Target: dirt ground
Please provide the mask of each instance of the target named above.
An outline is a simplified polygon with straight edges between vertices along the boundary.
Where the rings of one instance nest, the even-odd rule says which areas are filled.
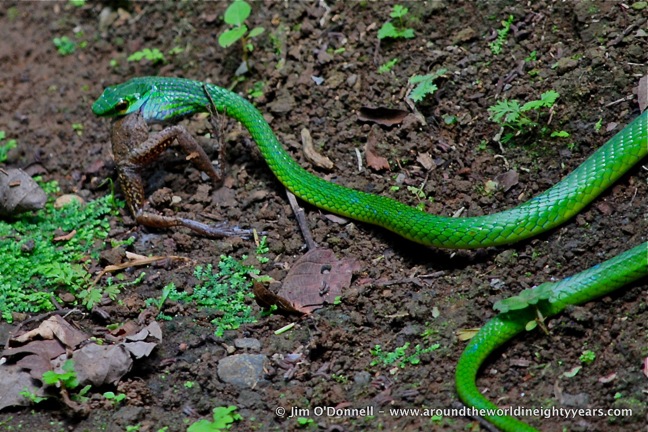
[[[300,165],[342,185],[393,197],[414,206],[420,201],[404,187],[425,185],[426,211],[450,216],[463,207],[462,216],[488,214],[511,208],[554,184],[640,113],[635,90],[647,67],[646,3],[636,2],[539,0],[531,2],[430,1],[406,3],[415,38],[378,42],[377,31],[389,17],[391,4],[380,2],[254,2],[250,23],[267,28],[256,40],[246,79],[233,88],[244,95],[259,81],[264,81],[263,96],[253,101]],[[481,430],[478,421],[468,418],[389,415],[389,408],[451,408],[457,403],[453,371],[465,344],[456,337],[457,330],[482,326],[493,314],[492,303],[545,281],[566,277],[647,240],[648,171],[643,161],[569,223],[542,236],[507,247],[455,252],[422,247],[368,224],[332,220],[315,207],[304,206],[316,244],[332,249],[339,258],[355,258],[361,268],[338,304],[324,307],[279,336],[273,332],[295,319],[275,315],[213,339],[211,319],[190,305],[163,325],[164,343],[128,375],[121,389],[129,398],[119,408],[96,408],[85,418],[72,417],[53,403],[0,412],[0,430],[121,431],[138,424],[140,431],[179,431],[217,406],[235,405],[243,419],[232,426],[232,431]],[[100,180],[115,176],[109,140],[110,121],[94,117],[89,107],[105,87],[141,75],[182,76],[230,87],[241,59],[241,48],[217,46],[226,2],[105,2],[76,7],[66,2],[5,2],[0,13],[0,128],[20,143],[7,162],[17,168],[38,161],[46,168],[45,179],[59,181],[63,193],[74,192],[92,200],[111,192]],[[641,370],[648,355],[648,286],[645,280],[602,299],[573,309],[549,321],[550,336],[537,330],[517,337],[487,362],[477,385],[501,406],[593,408],[634,408],[631,417],[525,418],[528,422],[545,431],[646,431],[648,379]],[[223,120],[228,188],[216,190],[180,155],[170,150],[146,175],[149,193],[164,186],[183,199],[175,210],[200,221],[204,212],[241,227],[267,231],[270,261],[261,270],[279,281],[306,250],[283,187],[272,175],[251,140],[236,122]],[[126,211],[112,222],[114,237],[137,236],[129,250],[144,255],[182,255],[201,263],[217,263],[220,254],[239,256],[255,252],[254,243],[239,239],[209,240],[182,229],[158,231],[135,227]],[[561,94],[552,112],[551,130],[567,130],[569,139],[532,134],[501,147],[493,140],[500,128],[488,119],[487,108],[504,98],[529,101],[552,89]],[[239,337],[256,338],[269,361],[264,382],[253,388],[239,388],[219,380],[215,367]],[[428,124],[412,121],[389,127],[358,121],[361,107],[385,107],[411,111],[404,99],[409,76],[447,68],[436,93],[416,106]],[[147,268],[149,277],[109,308],[114,323],[137,318],[142,303],[171,281],[183,288],[195,283],[188,268]],[[422,355],[420,363],[402,368],[371,364],[375,344],[390,352],[406,343],[441,344],[438,350]],[[279,417],[275,408],[302,409],[373,406],[386,412],[368,417],[328,417],[300,412],[314,422]],[[376,153],[388,159],[390,171],[358,170],[356,153],[373,133],[377,138]],[[312,167],[301,152],[300,129],[309,129],[317,149],[336,164],[329,173]],[[128,55],[145,48],[158,48],[166,55],[167,63],[127,62]],[[60,56],[51,40],[64,34],[88,44],[71,55]],[[507,191],[488,192],[487,183],[513,168],[520,180]],[[511,14],[514,25],[499,55],[493,55],[488,45]],[[303,361],[290,375],[272,356],[303,352]],[[595,351],[596,360],[570,379],[564,375],[580,364],[583,350]],[[205,119],[185,121],[192,132],[203,136],[209,127]],[[378,74],[378,66],[396,57],[399,61],[389,73]],[[200,198],[202,184],[221,201]],[[83,329],[95,326],[91,317],[74,322]],[[202,138],[208,153],[214,157],[213,143]],[[429,155],[430,164],[423,164],[419,155]],[[83,124],[81,135],[71,125]]]

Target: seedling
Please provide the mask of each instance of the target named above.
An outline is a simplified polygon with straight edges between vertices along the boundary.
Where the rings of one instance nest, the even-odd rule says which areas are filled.
[[[56,37],[52,40],[60,55],[64,56],[69,55],[75,52],[76,46],[75,42],[70,39],[70,38],[66,36]]]
[[[584,351],[583,351],[579,358],[581,362],[585,364],[589,364],[593,362],[596,358],[596,353],[590,350],[586,350]]]
[[[114,392],[107,392],[103,393],[104,398],[111,401],[114,406],[118,405],[121,402],[127,398],[126,394],[122,393],[115,394]]]
[[[248,95],[252,98],[257,99],[263,96],[264,94],[263,90],[266,84],[262,81],[257,81],[248,91]]]
[[[12,149],[17,147],[17,142],[15,139],[7,140],[6,143],[3,143],[6,135],[4,131],[0,129],[0,163],[1,163],[7,160],[8,152]]]
[[[527,132],[538,126],[537,119],[539,115],[539,110],[543,108],[552,108],[556,101],[560,95],[552,89],[542,94],[540,99],[531,101],[522,105],[516,100],[506,100],[498,101],[495,105],[488,108],[490,115],[490,120],[498,124],[503,128],[513,129],[514,133],[508,134],[502,138],[501,142],[507,142],[517,134]],[[526,113],[532,111],[536,111],[536,119],[532,120]]]
[[[248,27],[245,23],[251,12],[251,7],[245,0],[236,0],[226,9],[223,19],[231,27],[225,31],[218,37],[218,42],[221,47],[226,48],[240,40],[243,51],[243,62],[247,63],[249,53],[253,52],[254,48],[251,40],[260,35],[266,30],[262,27],[256,27],[248,31]]]
[[[203,419],[196,422],[189,426],[186,432],[219,432],[225,430],[230,429],[233,423],[241,420],[242,418],[240,414],[233,412],[239,409],[235,406],[230,406],[226,407],[217,407],[213,409],[213,421]]]
[[[506,21],[501,21],[502,28],[497,31],[498,36],[493,42],[489,43],[489,47],[491,51],[495,56],[501,53],[503,45],[505,44],[509,31],[514,19],[514,18],[511,14]]]
[[[136,52],[130,55],[127,59],[127,61],[132,62],[137,62],[145,59],[149,61],[153,64],[160,63],[165,63],[166,59],[163,53],[159,49],[155,48],[154,49],[144,48],[144,49]]]
[[[409,351],[410,343],[406,342],[403,346],[397,348],[392,352],[384,352],[381,346],[377,345],[369,352],[377,358],[370,363],[371,366],[382,364],[387,366],[398,362],[398,367],[403,368],[408,364],[415,365],[420,364],[420,355],[437,350],[441,345],[437,343],[423,349],[419,343],[414,348],[414,352],[409,355],[405,354]]]
[[[394,39],[403,38],[409,39],[415,37],[414,29],[406,28],[403,19],[407,14],[409,9],[400,5],[394,5],[390,16],[393,20],[388,21],[382,25],[378,32],[377,36],[379,40],[390,38]]]
[[[409,98],[415,102],[421,102],[425,97],[434,93],[438,88],[434,82],[434,80],[444,75],[448,71],[445,69],[440,69],[430,74],[422,75],[414,75],[409,80],[409,84],[415,86],[408,95]]]
[[[60,368],[64,371],[60,373],[52,371],[47,371],[43,373],[42,378],[43,384],[57,387],[65,400],[70,391],[76,389],[80,384],[77,378],[76,372],[74,369],[74,361],[71,359],[67,359]],[[84,404],[89,399],[85,396],[92,386],[86,384],[78,393],[70,395],[71,399]]]
[[[24,387],[24,389],[18,393],[33,404],[37,404],[49,398],[45,397],[41,397],[30,391],[28,388]]]
[[[390,60],[379,67],[378,72],[381,74],[387,73],[387,72],[391,71],[398,61],[398,58],[393,58],[395,59]]]
[[[313,419],[304,417],[298,417],[296,418],[297,426],[300,428],[304,428],[317,425]]]

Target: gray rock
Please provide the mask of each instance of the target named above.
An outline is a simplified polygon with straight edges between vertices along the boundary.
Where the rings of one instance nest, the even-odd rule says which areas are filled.
[[[264,377],[264,367],[268,360],[266,356],[261,354],[236,354],[224,358],[219,361],[217,370],[218,376],[223,382],[228,383],[241,388],[251,388],[257,385]]]
[[[238,338],[234,340],[234,346],[238,349],[248,349],[258,351],[261,349],[261,343],[258,339],[252,338]]]

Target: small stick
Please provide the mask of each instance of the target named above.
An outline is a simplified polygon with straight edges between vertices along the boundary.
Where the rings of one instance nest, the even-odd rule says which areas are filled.
[[[296,198],[294,194],[288,190],[286,190],[288,199],[297,221],[307,246],[307,250],[314,250],[317,246],[312,237],[312,235],[308,226],[303,209],[298,205]]]

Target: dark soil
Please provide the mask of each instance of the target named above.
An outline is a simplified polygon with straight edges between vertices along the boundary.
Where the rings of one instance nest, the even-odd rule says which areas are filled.
[[[393,197],[415,206],[419,200],[404,187],[425,185],[428,212],[449,215],[464,207],[463,217],[508,209],[555,184],[639,113],[635,89],[647,63],[646,11],[611,1],[568,2],[541,0],[530,2],[433,1],[408,4],[415,39],[377,42],[377,30],[389,17],[391,5],[380,2],[329,2],[273,2],[254,2],[250,23],[267,29],[256,41],[249,73],[234,89],[244,95],[258,81],[265,82],[264,96],[254,101],[291,153],[303,166],[346,186]],[[299,430],[297,419],[277,417],[275,407],[303,409],[328,406],[375,407],[386,411],[371,417],[315,417],[305,430],[480,430],[477,420],[458,417],[389,416],[389,408],[449,408],[455,406],[454,369],[465,344],[456,337],[457,330],[482,326],[493,314],[492,303],[537,284],[575,274],[646,240],[647,168],[638,165],[571,222],[540,237],[508,247],[456,252],[424,248],[368,224],[332,221],[319,209],[306,205],[306,216],[318,246],[331,248],[339,258],[356,258],[363,268],[343,295],[341,304],[321,309],[279,337],[273,332],[293,319],[273,315],[214,340],[211,317],[189,305],[163,326],[165,342],[119,386],[129,398],[120,409],[95,408],[87,418],[73,418],[55,403],[1,413],[0,430],[121,431],[138,423],[141,431],[186,431],[186,425],[217,406],[236,405],[242,418],[231,430]],[[46,170],[45,179],[59,181],[63,193],[78,193],[90,201],[111,192],[101,181],[115,175],[109,140],[110,121],[94,117],[89,107],[105,87],[141,75],[183,76],[230,87],[242,56],[239,46],[221,50],[216,41],[223,28],[224,2],[107,2],[75,7],[66,2],[4,3],[0,15],[0,128],[20,143],[7,163],[16,168],[38,161]],[[516,338],[486,363],[478,387],[501,406],[635,409],[631,417],[525,418],[543,431],[645,431],[648,381],[641,368],[648,355],[648,310],[645,280],[600,300],[572,309],[549,322],[550,336],[536,330]],[[222,120],[228,189],[216,190],[180,154],[170,151],[147,173],[148,193],[165,186],[182,198],[175,211],[202,221],[205,214],[268,233],[271,260],[261,270],[280,281],[306,248],[281,184],[272,175],[251,140],[236,122]],[[182,229],[156,231],[134,226],[126,211],[112,223],[114,238],[138,237],[131,250],[142,255],[183,255],[199,263],[217,263],[221,254],[240,256],[254,252],[254,242],[239,239],[209,240]],[[548,128],[570,132],[568,140],[532,132],[501,148],[493,139],[500,127],[489,121],[487,109],[501,99],[531,100],[552,89],[560,93]],[[288,378],[279,363],[270,361],[265,383],[246,390],[219,381],[215,367],[238,337],[257,338],[266,357],[303,351],[305,359]],[[357,111],[364,106],[409,109],[404,98],[409,76],[447,68],[436,93],[417,106],[428,125],[412,121],[391,128],[358,122]],[[161,288],[171,281],[185,289],[195,282],[189,269],[149,267],[147,280],[109,307],[113,323],[137,318],[144,299],[159,296]],[[422,357],[419,365],[372,367],[370,349],[379,344],[388,352],[406,343],[441,346]],[[355,149],[363,150],[369,134],[378,135],[377,153],[390,161],[391,171],[358,170]],[[299,130],[309,130],[318,150],[336,163],[330,174],[311,167],[302,155]],[[485,183],[510,169],[518,171],[520,182],[507,191],[486,192]],[[144,48],[158,48],[167,56],[167,64],[126,62],[129,54]],[[88,44],[70,56],[60,56],[51,39],[65,35]],[[514,25],[499,56],[487,47],[510,14]],[[102,9],[124,7],[117,20],[100,27]],[[210,128],[204,119],[186,121],[193,134],[203,136]],[[397,56],[398,62],[390,73],[378,74],[378,66]],[[595,362],[582,365],[579,357],[585,349],[596,352]],[[75,322],[84,329],[99,325],[89,318]],[[202,137],[207,152],[215,158],[214,142]],[[416,158],[425,153],[432,158],[429,170]],[[581,364],[582,371],[570,379],[563,375]],[[204,189],[224,201],[204,199]],[[400,174],[403,187],[390,191]],[[82,123],[82,134],[73,130],[72,123]],[[167,54],[173,47],[184,48],[178,55]],[[617,374],[608,384],[598,379]]]

